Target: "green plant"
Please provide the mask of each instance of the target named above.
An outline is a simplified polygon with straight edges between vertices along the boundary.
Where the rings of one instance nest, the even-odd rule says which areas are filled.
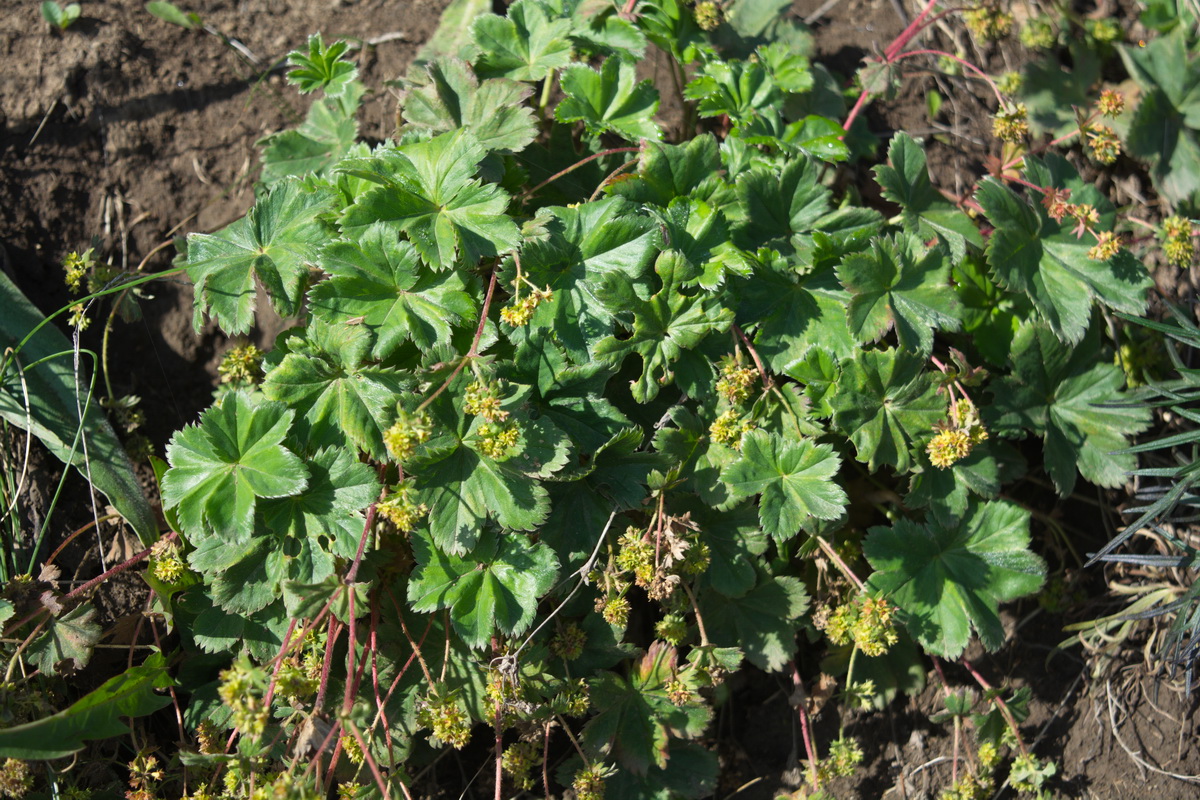
[[[81,6],[77,3],[71,3],[65,6],[61,6],[52,0],[48,0],[40,5],[41,14],[44,20],[60,31],[64,31],[80,18]]]
[[[702,743],[725,677],[747,662],[767,671],[789,670],[800,693],[815,668],[796,647],[800,631],[823,640],[842,683],[843,731],[822,756],[803,702],[798,707],[812,788],[853,770],[863,753],[844,725],[854,709],[876,706],[924,681],[923,655],[959,661],[973,633],[991,650],[1005,642],[998,607],[1038,590],[1047,571],[1017,489],[1042,474],[1065,497],[1081,477],[1103,487],[1121,486],[1135,461],[1123,448],[1150,423],[1148,410],[1129,404],[1106,324],[1112,312],[1142,313],[1150,276],[1116,238],[1117,210],[1059,154],[1029,152],[1021,106],[1003,108],[1000,169],[957,204],[933,188],[920,142],[898,132],[874,173],[892,217],[833,190],[838,167],[861,150],[835,118],[846,111],[827,73],[773,39],[803,41],[751,1],[695,9],[673,0],[590,9],[571,0],[516,0],[506,17],[479,13],[453,54],[434,55],[406,80],[396,136],[373,146],[358,140],[354,115],[364,90],[342,44],[315,37],[289,57],[291,83],[316,96],[304,124],[263,140],[263,188],[245,217],[214,233],[189,235],[184,264],[195,285],[197,328],[207,317],[233,335],[253,327],[260,284],[276,312],[295,321],[263,359],[241,352],[227,366],[238,383],[171,440],[160,479],[167,522],[180,535],[147,551],[149,580],[180,634],[189,694],[182,716],[203,751],[186,757],[211,792],[239,796],[271,778],[280,792],[314,793],[345,779],[384,795],[408,791],[406,770],[491,729],[497,795],[536,772],[583,797],[706,797],[715,785],[717,759]],[[947,711],[1016,750],[1013,773],[1039,791],[1053,769],[1034,759],[1021,738],[1022,696],[994,689],[965,661],[989,708],[976,716],[966,699]],[[947,54],[903,49],[934,18],[933,2],[866,72],[848,127],[871,95],[887,92],[903,59]],[[673,132],[656,119],[660,90],[633,69],[651,45],[671,57],[670,84],[684,110]],[[976,21],[995,34],[1005,21],[994,14]]]

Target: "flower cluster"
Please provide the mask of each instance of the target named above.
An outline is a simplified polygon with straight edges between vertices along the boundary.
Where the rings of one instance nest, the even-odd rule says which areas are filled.
[[[740,449],[742,437],[755,427],[749,420],[743,420],[735,409],[729,409],[718,416],[709,429],[709,433],[714,442],[728,446],[736,449]]]
[[[1104,116],[1110,118],[1116,118],[1124,111],[1125,105],[1125,100],[1123,95],[1115,90],[1105,89],[1101,93],[1097,103],[1098,110]]]
[[[553,655],[567,661],[573,661],[581,656],[586,642],[586,634],[579,624],[572,621],[562,626],[551,639],[550,650]]]
[[[1021,73],[1013,71],[1004,73],[996,78],[996,85],[1001,94],[1008,96],[1016,95],[1021,89],[1024,83],[1024,79]]]
[[[853,642],[865,655],[873,657],[885,654],[898,640],[895,616],[896,608],[885,599],[862,596],[841,605],[826,617],[814,620],[834,645],[844,645]]]
[[[1192,223],[1188,219],[1178,216],[1172,216],[1163,220],[1162,227],[1159,237],[1162,242],[1167,261],[1171,266],[1184,267],[1190,265],[1195,252],[1194,237],[1195,229]]]
[[[627,625],[630,605],[627,599],[622,595],[610,595],[599,598],[596,604],[605,621],[609,624],[618,627],[623,628]]]
[[[152,573],[156,579],[165,584],[176,584],[186,572],[186,568],[182,560],[179,546],[175,542],[164,539],[160,539],[152,546],[150,556]]]
[[[536,309],[541,303],[553,300],[553,292],[548,286],[544,289],[533,288],[531,292],[522,299],[518,294],[514,296],[510,305],[501,309],[501,318],[504,322],[513,327],[521,327],[527,325]]]
[[[1014,144],[1020,143],[1029,132],[1029,127],[1027,118],[1028,114],[1025,104],[1021,103],[1007,103],[995,114],[993,122],[993,133],[995,137],[1003,142]]]
[[[674,646],[680,645],[686,637],[688,632],[688,627],[682,615],[673,613],[664,616],[655,626],[655,633],[656,637]]]
[[[441,695],[432,693],[417,702],[417,724],[431,730],[434,738],[457,749],[461,750],[467,743],[470,737],[471,721],[453,693]]]
[[[242,734],[256,740],[265,730],[269,715],[269,711],[262,699],[258,696],[258,692],[265,681],[265,676],[258,669],[251,667],[247,660],[236,661],[230,668],[220,672],[221,684],[217,692],[221,699],[232,712],[231,722]]]
[[[125,794],[127,800],[154,800],[159,783],[165,779],[165,772],[159,765],[156,757],[142,750],[128,765],[129,773],[128,783],[130,788]]]
[[[684,577],[700,574],[706,570],[711,559],[711,552],[706,544],[697,539],[698,528],[690,519],[689,514],[682,517],[669,517],[664,524],[653,527],[653,536],[630,526],[618,541],[617,568],[623,573],[632,573],[634,582],[645,590],[651,600],[664,600],[672,596]]]
[[[1013,15],[1001,9],[998,4],[994,5],[986,4],[964,12],[964,21],[966,25],[976,39],[983,42],[997,41],[1005,37],[1011,32],[1014,21]]]
[[[86,279],[95,266],[94,249],[90,248],[82,253],[75,251],[70,252],[63,261],[63,266],[65,273],[64,280],[71,292],[78,293],[82,291]]]
[[[1022,27],[1019,36],[1021,44],[1030,50],[1041,51],[1052,49],[1057,42],[1057,35],[1053,23],[1049,17],[1044,15],[1029,18]]]
[[[837,777],[846,777],[852,775],[857,766],[862,762],[863,754],[861,747],[856,739],[842,736],[830,744],[828,757],[819,762],[816,767],[816,772],[814,776],[810,765],[808,779],[822,785]]]
[[[354,764],[360,766],[365,763],[365,755],[361,745],[356,737],[352,735],[348,735],[340,737],[340,744],[348,759]]]
[[[712,0],[703,0],[697,2],[694,8],[694,16],[698,27],[705,31],[714,31],[720,24],[723,17],[721,6]]]
[[[85,330],[90,324],[91,320],[86,315],[86,307],[84,303],[76,303],[71,306],[71,312],[68,318],[68,324],[73,328],[80,331]]]
[[[979,418],[977,409],[969,399],[961,398],[952,401],[948,413],[948,421],[935,426],[936,433],[926,446],[926,452],[932,465],[940,469],[945,469],[968,456],[975,446],[988,439],[989,435]]]
[[[0,768],[0,797],[10,798],[18,800],[26,795],[33,786],[33,774],[28,762],[8,757]]]
[[[392,523],[402,532],[408,532],[414,529],[418,521],[426,516],[429,510],[427,505],[415,501],[415,494],[411,480],[407,479],[396,486],[391,494],[376,504],[377,513]]]
[[[1086,144],[1091,158],[1102,164],[1109,165],[1115,162],[1121,151],[1120,141],[1113,129],[1107,126],[1095,124],[1087,125],[1083,130],[1086,135]]]
[[[203,720],[198,725],[195,732],[198,750],[203,754],[212,755],[222,752],[224,743],[221,739],[221,730],[210,720]]]
[[[535,743],[527,741],[518,741],[504,750],[502,757],[502,770],[509,775],[516,786],[524,790],[531,790],[535,784],[531,773],[541,760]]]
[[[319,684],[317,678],[299,664],[297,659],[291,658],[284,660],[275,676],[277,694],[295,703],[304,698],[315,694]]]
[[[483,423],[476,430],[477,444],[476,448],[478,452],[494,460],[502,460],[514,454],[513,450],[519,445],[521,437],[520,428],[513,422],[500,423]]]
[[[1085,29],[1098,43],[1107,44],[1119,41],[1123,38],[1121,26],[1116,20],[1109,18],[1090,19],[1085,22]]]
[[[388,451],[397,462],[403,462],[412,456],[418,445],[428,441],[432,433],[432,422],[426,414],[422,413],[411,414],[401,410],[395,423],[384,433],[383,440]]]
[[[732,358],[726,358],[722,363],[720,376],[717,383],[717,390],[720,395],[731,404],[739,405],[745,402],[751,395],[751,388],[757,373],[751,368],[739,366]]]
[[[968,773],[962,775],[956,783],[949,789],[942,792],[939,796],[939,800],[985,800],[993,795],[994,787],[991,781],[973,773]]]
[[[504,422],[510,414],[501,408],[500,387],[496,382],[490,382],[474,381],[466,390],[464,400],[464,409],[465,413],[482,417],[489,422]]]
[[[566,680],[558,692],[554,697],[552,702],[555,712],[574,717],[581,717],[586,714],[590,706],[589,688],[584,677]]]
[[[592,764],[576,773],[572,784],[577,800],[604,800],[605,792],[605,779],[613,772],[599,764]]]
[[[1101,261],[1105,261],[1114,257],[1119,253],[1122,244],[1119,236],[1111,231],[1104,231],[1096,234],[1097,242],[1088,252],[1088,258],[1092,260]]]
[[[678,677],[674,677],[665,684],[665,689],[669,699],[672,704],[678,707],[684,706],[694,701],[695,695],[683,680]]]
[[[253,344],[245,344],[231,349],[224,354],[218,368],[221,384],[252,385],[257,384],[262,377],[262,361],[265,353]]]

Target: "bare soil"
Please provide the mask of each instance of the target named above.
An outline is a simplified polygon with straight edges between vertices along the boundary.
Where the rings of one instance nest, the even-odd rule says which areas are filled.
[[[51,32],[32,3],[8,3],[0,11],[0,52],[6,71],[0,86],[0,265],[46,313],[70,302],[59,265],[69,251],[95,247],[99,258],[150,272],[169,270],[178,234],[219,229],[251,206],[257,165],[256,139],[302,120],[305,103],[283,87],[279,71],[267,70],[311,33],[381,42],[360,49],[360,68],[372,93],[360,117],[364,134],[383,139],[394,127],[395,99],[382,83],[398,76],[435,25],[446,0],[214,0],[189,4],[214,29],[238,40],[255,64],[213,35],[180,29],[148,15],[140,1],[89,0],[82,19],[64,33]],[[1200,797],[1200,754],[1194,746],[1193,702],[1180,683],[1141,655],[1154,649],[1161,632],[1148,622],[1135,629],[1116,659],[1106,661],[1080,646],[1059,650],[1064,625],[1118,610],[1105,598],[1106,576],[1098,570],[1068,573],[1071,588],[1096,601],[1053,612],[1029,602],[1009,610],[1010,643],[998,653],[970,652],[974,665],[994,684],[1034,690],[1025,730],[1035,753],[1060,763],[1053,791],[1071,798],[1126,798],[1138,795],[1170,800]],[[140,394],[147,417],[144,430],[160,454],[168,437],[210,403],[220,356],[232,343],[210,326],[193,330],[191,287],[178,275],[155,282],[141,306],[143,320],[116,326],[108,365],[116,394]],[[723,762],[719,797],[769,798],[801,789],[802,748],[789,678],[751,673],[739,677],[710,734]],[[834,786],[838,798],[930,798],[951,784],[952,728],[928,720],[942,708],[943,686],[931,668],[927,690],[882,712],[848,718],[848,732],[864,741],[865,769]],[[984,170],[990,144],[989,97],[965,80],[923,76],[914,62],[911,79],[893,101],[875,104],[865,118],[884,140],[895,129],[926,136],[935,184],[961,196]],[[815,21],[816,58],[849,79],[862,59],[899,34],[919,4],[888,0],[841,0]],[[1097,547],[1107,535],[1095,509],[1061,505],[1052,497],[1023,498],[1066,526],[1079,553]],[[62,469],[43,454],[34,461],[34,488],[22,506],[30,529],[39,524]],[[58,543],[92,516],[82,484],[72,477],[68,501],[50,523],[49,540]],[[112,623],[139,611],[145,590],[135,581],[114,586],[99,602]],[[968,43],[966,52],[995,71],[1019,67],[1016,49],[981,52]],[[838,729],[837,704],[831,703],[816,718],[818,743],[831,741]],[[86,579],[98,545],[90,535],[76,542],[76,573]],[[101,545],[112,558],[128,550],[119,529],[103,528]],[[927,114],[926,95],[934,87],[953,101],[932,121]],[[799,657],[805,680],[817,678],[820,652]],[[973,686],[965,672],[947,665],[946,677],[956,689]],[[250,338],[268,348],[279,325],[267,325]],[[824,3],[797,0],[792,12],[806,18]],[[99,351],[99,319],[84,336],[84,345]],[[874,185],[864,168],[852,178],[865,193]],[[440,792],[456,798],[463,787],[441,785]]]

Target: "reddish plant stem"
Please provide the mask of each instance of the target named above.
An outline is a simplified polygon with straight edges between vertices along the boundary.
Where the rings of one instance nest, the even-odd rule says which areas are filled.
[[[448,378],[441,384],[437,390],[423,401],[417,408],[418,413],[423,410],[449,386],[462,370],[466,363],[478,355],[478,345],[485,328],[491,301],[492,301],[497,281],[497,273],[494,269],[491,274],[488,287],[475,334],[468,352],[459,362]]]
[[[80,535],[87,531],[99,523],[120,517],[119,513],[114,513],[102,516],[97,519],[90,521],[83,526],[72,532],[53,552],[46,560],[45,564],[52,564],[65,548]]]
[[[950,59],[971,70],[986,83],[993,92],[999,104],[1003,105],[1004,101],[1003,96],[999,91],[993,80],[985,73],[973,64],[959,57],[944,51],[933,49],[921,49],[903,53],[896,56],[895,61],[919,55],[931,55]]]
[[[1015,718],[1000,693],[991,686],[966,658],[960,658],[959,663],[965,668],[984,691],[992,695],[990,699],[997,706],[1013,734],[1023,755],[1028,756],[1029,752],[1020,732]]]
[[[814,791],[819,791],[818,770],[818,764],[812,740],[812,736],[807,708],[807,694],[804,689],[803,680],[794,659],[790,664],[792,672],[793,684],[796,692],[799,696],[796,706],[801,725],[802,737],[809,765],[810,779]]]
[[[498,695],[494,702],[493,721],[495,740],[495,777],[494,800],[502,800],[503,767],[502,763],[503,747],[503,730],[502,726],[503,714],[500,697]],[[491,636],[491,642],[493,655],[498,657],[501,653],[500,645],[496,636]]]
[[[377,704],[377,712],[378,718],[383,724],[383,729],[388,752],[391,753],[393,744],[390,734],[390,727],[384,707],[384,702],[380,695],[378,669],[378,639],[377,632],[379,615],[377,602],[373,602],[371,607],[369,637],[369,645],[371,652],[371,671],[373,695]],[[374,723],[369,731],[373,731]]]
[[[339,624],[335,617],[331,615],[328,622],[327,631],[326,651],[323,660],[320,680],[317,697],[314,703],[314,713],[319,713],[322,709],[329,681],[333,651],[334,651],[337,638],[340,633]]]
[[[354,582],[361,564],[365,551],[365,545],[370,536],[370,533],[373,528],[376,515],[376,502],[370,504],[367,510],[363,531],[354,560],[344,579],[345,584],[350,584]]]
[[[90,580],[63,596],[62,601],[71,600],[88,591],[113,576],[134,567],[148,556],[152,549],[147,548],[118,565],[111,568],[100,575]],[[17,622],[10,624],[4,628],[3,637],[9,637],[17,630],[42,614],[47,613],[44,608],[29,614]],[[161,538],[165,541],[171,541],[178,537],[178,533],[170,532]],[[23,644],[12,657],[19,655],[27,645]],[[45,619],[39,624],[44,625]]]
[[[264,704],[269,709],[271,705],[276,686],[277,676],[283,662],[283,657],[277,657],[274,661],[272,672],[267,691],[264,697]],[[290,642],[296,626],[296,620],[294,619],[289,621],[289,627],[285,635],[282,647],[286,648]]]
[[[927,4],[918,15],[910,23],[893,41],[885,51],[884,56],[885,60],[890,63],[897,53],[913,39],[925,26],[925,19],[932,11],[938,0],[928,0]]]
[[[413,651],[413,655],[417,658],[428,683],[432,686],[435,682],[433,677],[424,659],[418,644],[413,638],[407,627],[402,612],[389,586],[386,590],[395,610],[403,632]],[[433,619],[431,615],[428,620],[426,629],[422,636],[421,643],[422,645],[432,626]]]
[[[544,728],[544,739],[543,754],[542,775],[545,800],[550,800],[550,793],[548,775],[548,762],[550,739],[551,725],[550,721],[546,721]]]
[[[766,369],[762,360],[757,351],[741,327],[735,323],[731,325],[731,329],[734,333],[742,342],[751,356],[759,373],[765,390],[769,391],[773,386],[773,380]]]
[[[592,202],[597,198],[604,188],[607,185],[622,172],[628,168],[638,163],[640,157],[626,162],[613,171],[602,180],[587,201]]]
[[[832,546],[824,537],[817,535],[815,538],[822,550],[835,564],[843,575],[852,581],[860,592],[864,590],[865,586],[864,582],[854,573]]]
[[[553,182],[593,160],[609,155],[620,153],[639,152],[641,147],[625,147],[621,148],[612,148],[586,157],[572,165],[556,173],[537,185],[517,195],[517,199],[523,199],[533,194]]]
[[[347,721],[347,726],[359,745],[364,756],[364,758],[383,796],[384,800],[390,800],[390,794],[387,785],[370,751],[364,738],[353,722]]]

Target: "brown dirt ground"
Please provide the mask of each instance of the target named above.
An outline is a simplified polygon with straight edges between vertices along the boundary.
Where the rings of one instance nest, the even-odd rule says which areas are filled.
[[[242,214],[252,202],[258,138],[299,121],[305,105],[274,75],[264,80],[216,37],[175,28],[148,15],[140,2],[89,1],[83,19],[63,34],[49,32],[32,3],[8,3],[0,12],[0,52],[7,76],[0,84],[0,254],[0,264],[44,311],[52,311],[70,301],[58,266],[67,252],[95,246],[101,258],[153,272],[169,268],[170,252],[150,253],[179,232],[216,230]],[[1077,577],[1084,592],[1100,600],[1055,614],[1028,603],[1009,610],[1010,644],[996,654],[971,653],[976,667],[994,683],[1031,687],[1035,696],[1024,729],[1038,756],[1055,758],[1062,769],[1052,788],[1062,797],[1125,798],[1138,794],[1167,800],[1200,797],[1200,786],[1171,776],[1200,774],[1200,755],[1193,746],[1192,703],[1175,680],[1141,657],[1160,633],[1148,622],[1135,629],[1118,659],[1106,661],[1077,647],[1056,652],[1066,622],[1091,619],[1119,609],[1103,598],[1105,580],[1097,569]],[[188,4],[216,29],[236,38],[265,65],[275,63],[313,32],[359,39],[404,34],[361,52],[361,68],[368,87],[397,76],[432,29],[446,0],[217,0]],[[153,284],[140,322],[116,327],[111,370],[117,394],[138,393],[147,412],[146,432],[160,450],[167,437],[208,405],[220,356],[231,344],[212,327],[193,332],[190,288],[183,279],[172,278]],[[941,708],[941,686],[932,670],[927,690],[882,712],[850,719],[848,733],[863,738],[866,768],[833,787],[838,798],[933,798],[950,783],[951,731],[927,720]],[[792,687],[777,677],[749,674],[718,713],[713,735],[723,763],[719,797],[768,798],[800,788],[798,723],[788,700]],[[921,77],[915,64],[912,79],[894,101],[874,105],[866,119],[881,137],[900,129],[927,136],[935,183],[959,195],[983,172],[991,109],[986,95],[951,90],[946,78]],[[817,57],[843,75],[851,75],[864,55],[894,38],[919,4],[893,0],[841,0],[816,22]],[[361,118],[364,134],[383,138],[393,126],[395,100],[383,89],[366,102]],[[1094,515],[1080,523],[1079,510],[1042,497],[1047,515],[1078,520],[1080,551],[1095,547],[1105,535]],[[61,470],[44,456],[34,464],[37,495],[27,498],[31,525]],[[141,595],[135,583],[100,598],[110,620],[135,612]],[[59,514],[50,538],[58,541],[89,515],[85,498]],[[1015,50],[976,51],[966,50],[991,69],[1014,68]],[[936,120],[928,120],[924,93],[933,84],[953,100]],[[819,743],[836,736],[838,710],[831,705],[816,720]],[[947,677],[956,689],[971,686],[966,673],[947,666]],[[797,0],[793,12],[805,18],[823,3]],[[76,559],[82,572],[95,543],[81,546]],[[273,329],[250,337],[261,346],[270,346]],[[865,189],[870,179],[862,169],[854,177]],[[84,344],[97,348],[95,325]],[[816,677],[816,653],[805,677]]]

